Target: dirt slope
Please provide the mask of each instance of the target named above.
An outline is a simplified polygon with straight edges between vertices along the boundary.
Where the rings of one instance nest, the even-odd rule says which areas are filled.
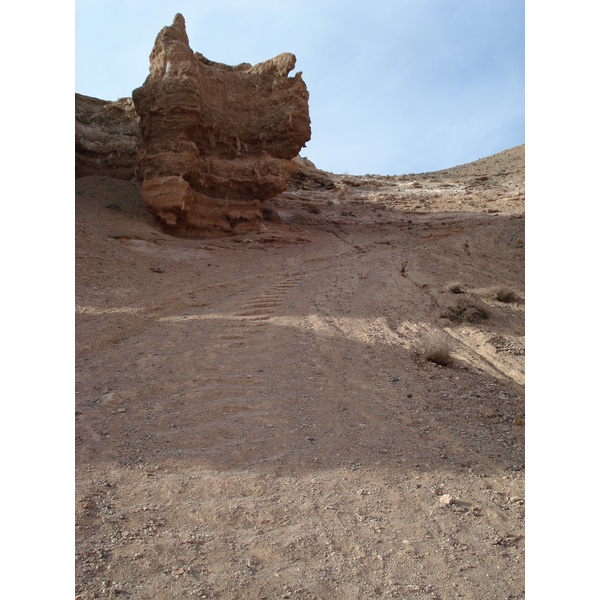
[[[441,172],[395,177],[333,176],[329,190],[309,180],[269,202],[281,221],[269,221],[261,234],[210,241],[179,239],[163,234],[142,206],[139,184],[97,177],[76,180],[76,593],[79,598],[473,598],[523,598],[524,582],[524,146],[473,163]],[[422,339],[430,331],[442,331],[452,348],[452,362],[444,368],[424,359]]]

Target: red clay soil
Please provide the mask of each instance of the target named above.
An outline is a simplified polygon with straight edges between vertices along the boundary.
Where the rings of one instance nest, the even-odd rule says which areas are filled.
[[[271,219],[258,234],[214,240],[185,240],[164,234],[142,204],[139,183],[90,176],[76,180],[76,596],[81,599],[266,598],[472,598],[524,598],[524,146],[478,162],[434,173],[393,177],[333,176],[329,189],[306,182],[269,201]],[[450,363],[444,367],[426,359],[433,342],[450,352]]]

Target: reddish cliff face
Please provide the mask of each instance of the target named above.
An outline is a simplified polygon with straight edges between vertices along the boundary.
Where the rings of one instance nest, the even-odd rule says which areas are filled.
[[[128,180],[135,178],[138,161],[138,139],[139,119],[131,98],[123,98],[113,102],[77,94],[75,94],[75,161],[76,177],[95,175],[99,175]]]
[[[140,118],[140,149],[138,174],[143,181],[142,192],[149,211],[158,217],[171,232],[192,237],[222,236],[258,230],[262,218],[259,202],[284,191],[291,176],[298,168],[292,161],[310,138],[309,95],[300,73],[287,77],[295,65],[295,56],[286,53],[254,66],[247,64],[231,66],[213,62],[190,49],[183,16],[177,14],[172,26],[164,27],[158,35],[150,57],[150,73],[143,86],[132,91],[133,101]]]

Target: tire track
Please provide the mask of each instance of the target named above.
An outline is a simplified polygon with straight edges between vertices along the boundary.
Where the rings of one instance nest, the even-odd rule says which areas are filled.
[[[270,392],[273,372],[269,365],[281,364],[282,356],[289,354],[289,337],[274,318],[281,314],[285,299],[301,282],[303,274],[292,274],[263,288],[231,297],[207,307],[197,314],[179,315],[163,319],[160,324],[162,328],[178,330],[177,335],[186,348],[185,355],[174,360],[184,365],[197,364],[197,369],[193,376],[180,372],[175,378],[173,391],[180,395],[179,419],[187,430],[184,438],[197,440],[192,447],[182,448],[177,443],[177,436],[173,435],[169,445],[170,452],[199,455],[216,463],[226,461],[245,464],[258,460],[264,460],[269,453],[269,439],[273,437],[273,423],[279,424],[284,418],[277,410],[276,398]]]
[[[290,353],[290,338],[275,317],[281,314],[286,298],[302,282],[302,273],[284,274],[257,289],[245,290],[196,307],[187,306],[184,313],[156,315],[133,334],[115,341],[124,360],[116,365],[112,359],[114,345],[98,351],[93,362],[80,372],[77,392],[89,400],[77,404],[82,420],[78,429],[83,445],[82,455],[131,464],[152,461],[158,453],[175,465],[181,456],[192,456],[219,462],[226,459],[245,462],[264,458],[272,424],[281,422],[285,417],[278,413],[271,387],[273,372],[271,365],[279,365]],[[108,365],[112,369],[110,379],[102,381],[101,372]],[[242,451],[242,439],[247,448]]]

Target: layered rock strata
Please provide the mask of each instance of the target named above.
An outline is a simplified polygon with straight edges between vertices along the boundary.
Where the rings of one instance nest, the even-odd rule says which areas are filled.
[[[131,98],[124,98],[111,102],[75,93],[75,176],[101,175],[119,179],[129,180],[135,178],[138,161],[138,141],[139,119]]]
[[[150,57],[150,73],[143,86],[132,91],[133,102],[140,117],[140,136],[139,175],[143,181],[142,193],[149,211],[158,217],[171,233],[194,237],[224,236],[258,230],[262,218],[259,202],[284,191],[291,176],[298,168],[292,160],[311,137],[307,87],[298,72],[294,77],[287,77],[296,64],[294,55],[286,53],[254,66],[247,64],[231,66],[210,61],[190,48],[183,15],[177,14],[171,26],[164,27],[159,33]]]

